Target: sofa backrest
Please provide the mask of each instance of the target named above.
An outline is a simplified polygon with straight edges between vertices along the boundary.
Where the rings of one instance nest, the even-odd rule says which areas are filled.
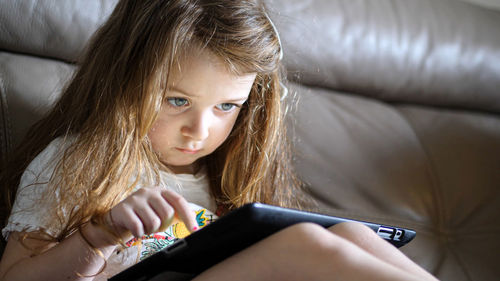
[[[500,11],[454,0],[378,0],[317,0],[313,1],[291,0],[267,0],[270,13],[281,33],[289,79],[308,85],[314,85],[376,98],[389,102],[397,102],[496,112],[500,112],[500,101],[495,98],[500,88],[500,35],[493,26],[500,26]],[[1,106],[0,117],[0,150],[3,155],[19,142],[29,126],[46,111],[63,86],[85,44],[92,34],[111,12],[118,0],[89,1],[85,0],[63,1],[10,0],[2,3],[0,14],[0,77]]]
[[[454,0],[381,0],[377,1],[363,0],[339,0],[293,1],[271,0],[271,5],[275,20],[284,42],[285,59],[290,79],[298,82],[371,97],[386,101],[496,112],[500,112],[500,62],[500,11]]]

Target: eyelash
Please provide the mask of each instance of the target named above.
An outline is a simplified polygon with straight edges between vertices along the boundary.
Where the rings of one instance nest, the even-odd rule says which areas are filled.
[[[235,108],[241,108],[241,106],[236,104],[230,103],[223,103],[216,106],[216,107],[222,111],[225,112],[229,112],[233,110]],[[223,104],[224,105],[230,105],[231,107],[230,109],[226,110],[222,109]]]
[[[171,98],[167,98],[168,105],[171,107],[175,108],[179,108],[184,106],[190,102],[187,99],[175,97],[169,97]],[[176,102],[178,101],[181,100],[185,101],[185,103],[181,105],[177,105]]]
[[[189,101],[188,100],[184,98],[174,97],[169,97],[171,98],[167,98],[168,106],[175,109],[179,109],[188,105],[189,103]],[[231,103],[221,103],[216,106],[218,109],[225,113],[231,112],[234,108],[240,108],[243,106],[242,105]],[[223,110],[222,107],[224,105],[231,105],[231,108],[227,110]],[[178,100],[179,101],[183,101],[184,103],[181,105],[177,105]]]

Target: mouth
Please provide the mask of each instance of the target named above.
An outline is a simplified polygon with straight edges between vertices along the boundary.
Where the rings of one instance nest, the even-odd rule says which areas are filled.
[[[175,148],[179,151],[186,154],[195,154],[199,152],[200,151],[202,150],[200,149],[195,150],[189,149],[177,148]]]

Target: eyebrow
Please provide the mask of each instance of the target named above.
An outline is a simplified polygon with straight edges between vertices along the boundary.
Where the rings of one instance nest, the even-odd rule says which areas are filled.
[[[183,94],[184,95],[191,97],[198,97],[200,96],[190,94],[183,90],[175,87],[170,87],[169,90],[178,92]]]
[[[194,95],[190,94],[183,90],[175,87],[170,87],[169,90],[173,91],[178,92],[186,96],[193,97],[199,97],[198,95]],[[225,102],[230,103],[240,102],[248,100],[247,99],[247,97],[240,97],[242,98],[238,98],[227,100],[225,100]]]

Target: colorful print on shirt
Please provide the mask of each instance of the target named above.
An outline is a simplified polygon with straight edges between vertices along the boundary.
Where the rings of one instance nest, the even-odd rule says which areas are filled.
[[[140,247],[140,255],[139,259],[142,260],[162,250],[180,239],[184,238],[190,234],[190,232],[182,221],[178,220],[177,215],[170,226],[165,231],[143,236],[139,239],[135,238],[126,243],[126,247]],[[206,209],[200,208],[195,210],[196,218],[199,228],[202,228],[209,224],[217,219],[217,216]]]

